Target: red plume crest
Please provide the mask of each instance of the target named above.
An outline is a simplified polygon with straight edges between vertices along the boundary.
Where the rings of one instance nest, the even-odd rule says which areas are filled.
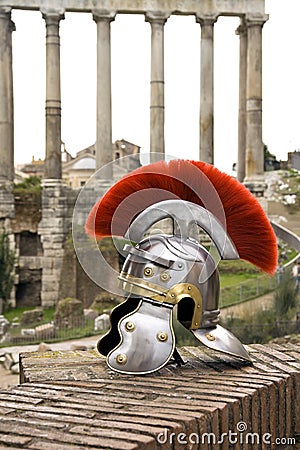
[[[246,187],[227,174],[220,171],[212,165],[203,162],[183,160],[172,160],[168,162],[161,161],[138,168],[122,178],[106,192],[104,196],[93,206],[86,223],[86,232],[90,235],[99,239],[109,236],[124,236],[131,222],[138,214],[149,206],[160,201],[179,198],[203,206],[216,216],[227,229],[228,234],[234,243],[241,259],[244,259],[271,274],[275,272],[277,264],[277,242],[275,234],[260,204]]]

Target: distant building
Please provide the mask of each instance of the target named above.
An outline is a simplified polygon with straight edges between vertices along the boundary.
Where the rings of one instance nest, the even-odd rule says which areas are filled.
[[[289,152],[288,155],[288,167],[291,168],[295,169],[300,170],[300,151],[295,151],[293,152]]]
[[[70,187],[77,189],[85,185],[88,179],[92,176],[96,169],[95,145],[92,145],[78,152],[75,157],[62,165],[63,178]],[[114,165],[114,171],[113,178],[117,179],[129,172],[140,166],[139,157],[140,151],[140,147],[123,139],[115,141],[112,145],[113,155],[113,159],[117,164]],[[128,158],[122,159],[127,156]]]
[[[78,152],[76,156],[67,162],[62,164],[62,170],[63,178],[67,185],[75,189],[82,187],[95,171],[96,167],[95,149],[94,145],[89,147]]]
[[[44,160],[38,159],[39,160],[35,160],[34,156],[32,156],[32,160],[31,163],[30,163],[23,165],[21,169],[19,170],[21,171],[29,176],[34,176],[41,177],[42,179],[44,172]]]
[[[66,151],[65,146],[63,146],[62,157],[62,176],[67,185],[75,189],[81,188],[93,174],[96,168],[95,144],[94,144],[78,152],[74,158]],[[116,141],[112,144],[113,158],[117,163],[114,167],[114,179],[117,179],[134,169],[140,166],[139,157],[140,151],[140,147],[128,141],[122,139]],[[44,173],[44,161],[40,160],[36,161],[33,156],[31,163],[24,165],[21,170],[25,174],[29,176],[34,175],[42,178]],[[128,156],[128,158],[122,158]]]

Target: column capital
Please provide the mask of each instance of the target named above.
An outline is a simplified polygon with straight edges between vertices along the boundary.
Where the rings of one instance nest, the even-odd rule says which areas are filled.
[[[240,20],[240,24],[237,28],[235,32],[235,34],[240,36],[246,34],[247,30],[247,26],[245,22],[245,18],[243,17],[242,16]]]
[[[2,18],[8,21],[9,21],[9,31],[12,32],[16,30],[15,24],[11,19],[11,13],[12,7],[2,6],[0,8],[0,18]]]
[[[0,15],[4,16],[8,16],[10,18],[12,7],[6,6],[1,6],[0,9]]]
[[[166,22],[168,18],[169,18],[171,14],[168,12],[154,11],[150,11],[145,13],[145,21],[150,23],[151,24],[158,24],[163,26]]]
[[[244,25],[249,28],[249,27],[258,26],[262,27],[269,18],[269,15],[267,14],[259,14],[247,13],[245,16]]]
[[[63,9],[56,10],[52,9],[42,9],[41,7],[40,11],[42,15],[43,19],[45,19],[47,25],[56,24],[61,20],[63,20],[65,17],[64,12],[65,14],[65,10]]]
[[[218,14],[213,14],[211,15],[196,15],[196,22],[200,24],[202,26],[212,26],[216,22],[218,18]]]
[[[94,9],[93,11],[92,9],[93,19],[96,23],[100,21],[106,21],[111,22],[115,20],[116,15],[116,11],[112,10],[108,10]]]

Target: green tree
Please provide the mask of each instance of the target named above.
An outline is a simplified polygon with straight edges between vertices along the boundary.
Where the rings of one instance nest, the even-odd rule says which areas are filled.
[[[264,145],[264,169],[265,171],[272,170],[276,170],[280,169],[280,162],[278,161],[277,160],[275,155],[271,153],[268,149],[268,147],[265,143]]]
[[[0,234],[0,313],[6,310],[8,306],[8,302],[14,282],[13,270],[15,261],[15,257],[14,253],[10,250],[9,239],[8,235],[5,231]]]
[[[38,193],[42,191],[41,182],[41,178],[36,176],[29,176],[29,177],[25,179],[21,182],[17,183],[14,184],[14,191],[15,193],[24,192],[34,192]]]

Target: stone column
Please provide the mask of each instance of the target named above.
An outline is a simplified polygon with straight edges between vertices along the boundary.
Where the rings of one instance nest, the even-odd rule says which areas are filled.
[[[168,17],[166,14],[158,12],[146,13],[145,20],[150,23],[151,27],[151,88],[150,121],[150,161],[154,163],[157,159],[161,159],[161,156],[155,154],[155,152],[162,154],[166,153],[165,152],[164,127],[164,45],[164,25]]]
[[[264,15],[256,16],[247,13],[246,18],[247,34],[248,38],[247,43],[247,53],[246,108],[246,174],[245,183],[250,190],[259,195],[261,195],[264,189],[264,157],[262,137],[262,28],[269,16]]]
[[[62,180],[61,153],[61,100],[60,77],[60,43],[59,28],[60,20],[64,19],[64,10],[41,10],[46,26],[46,153],[42,197],[42,218],[38,228],[43,248],[42,273],[42,283],[41,296],[42,306],[47,307],[55,305],[60,298],[61,277],[65,242],[70,230],[70,221],[68,203],[67,188]]]
[[[97,169],[104,167],[102,174],[103,180],[112,180],[112,165],[105,166],[113,160],[112,143],[112,117],[111,94],[111,34],[110,30],[111,26],[111,22],[115,19],[115,12],[109,11],[93,10],[93,18],[97,25],[97,130],[96,153],[96,165]]]
[[[4,229],[11,234],[11,224],[10,219],[14,217],[14,197],[12,192],[14,176],[14,138],[13,115],[13,86],[12,63],[12,33],[15,29],[14,23],[11,20],[11,8],[1,7],[0,10],[0,99],[0,231]]]
[[[12,183],[14,178],[14,142],[13,111],[13,86],[12,63],[12,33],[15,29],[14,23],[11,20],[11,8],[1,7],[0,10],[0,100],[1,98],[0,105],[0,186],[6,185]]]
[[[240,38],[239,68],[239,102],[238,125],[238,152],[237,173],[237,177],[238,181],[243,182],[245,177],[246,153],[246,89],[247,67],[247,28],[245,24],[244,19],[241,19],[241,23],[236,32],[236,33]]]
[[[44,178],[49,179],[61,179],[62,175],[61,164],[61,100],[60,77],[60,47],[59,24],[61,19],[65,19],[63,11],[44,10],[46,11],[41,11],[46,24],[46,148],[45,169]]]
[[[201,78],[200,91],[200,160],[213,164],[214,162],[214,24],[217,20],[217,16],[197,16],[196,20],[201,26],[201,69],[200,74]]]
[[[42,218],[38,228],[38,232],[41,236],[41,240],[43,248],[42,273],[42,285],[41,296],[42,306],[47,307],[55,305],[60,299],[61,283],[63,283],[62,274],[65,241],[70,235],[71,229],[72,209],[69,204],[70,194],[70,190],[62,180],[52,179],[43,179],[42,208]]]
[[[12,59],[12,33],[15,29],[14,23],[11,20],[11,8],[7,7],[1,7],[0,10],[0,233],[4,232],[8,233],[10,250],[15,253],[15,239],[12,230],[12,224],[11,220],[14,216],[15,211],[13,190],[14,172],[14,132],[13,99],[13,82]],[[10,295],[9,303],[11,307],[16,307],[15,290],[15,286],[13,286]],[[15,270],[13,270],[13,274],[16,280],[15,274]]]

